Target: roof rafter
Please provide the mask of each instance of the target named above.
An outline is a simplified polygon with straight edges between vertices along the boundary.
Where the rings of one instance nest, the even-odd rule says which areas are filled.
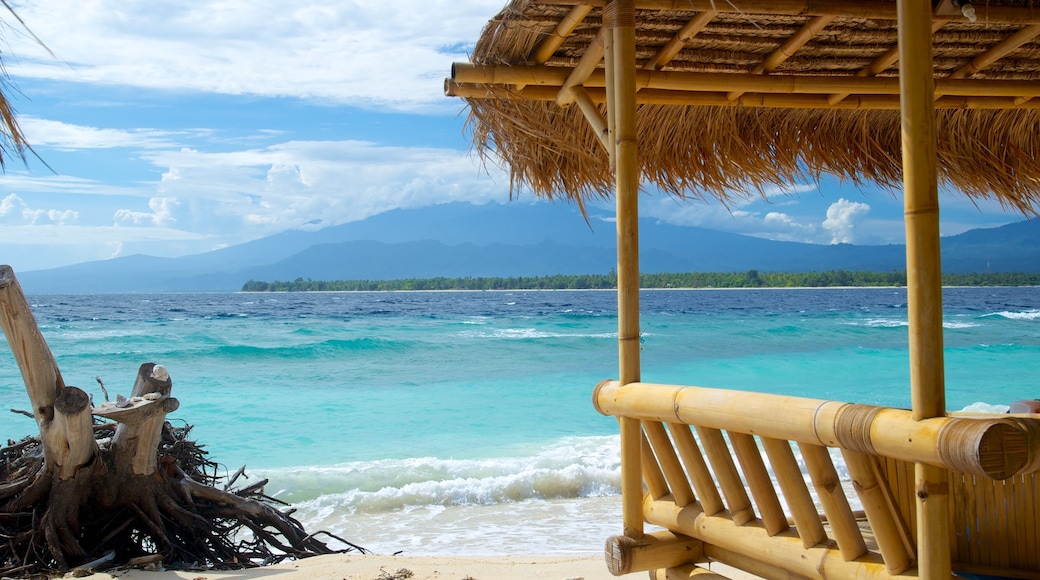
[[[777,50],[772,53],[752,71],[752,74],[764,74],[773,70],[796,53],[802,47],[833,21],[834,16],[830,15],[815,16],[800,29],[797,33],[786,40]],[[730,100],[734,100],[744,93],[737,91],[732,91],[728,96]]]
[[[689,21],[683,28],[642,67],[647,70],[657,70],[666,64],[680,52],[684,46],[715,18],[718,12],[714,10],[708,10],[700,13]]]
[[[545,37],[532,53],[532,61],[543,65],[565,41],[589,13],[592,9],[592,4],[578,3],[571,10],[558,24],[552,34]]]

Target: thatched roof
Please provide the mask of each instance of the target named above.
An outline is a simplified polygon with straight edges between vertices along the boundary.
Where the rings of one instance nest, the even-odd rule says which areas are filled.
[[[721,199],[747,195],[762,186],[817,179],[823,174],[896,186],[902,178],[895,0],[635,0],[639,154],[644,182],[681,197],[713,195]],[[551,198],[565,195],[579,200],[612,194],[614,182],[601,134],[574,100],[606,112],[602,55],[604,0],[513,0],[485,27],[469,63],[454,65],[445,93],[466,98],[475,145],[481,153],[499,157],[508,165],[514,183]],[[1040,0],[978,0],[974,6],[977,19],[971,22],[951,0],[941,0],[934,11],[933,57],[936,86],[939,180],[972,197],[994,197],[1009,207],[1032,213],[1040,206]]]

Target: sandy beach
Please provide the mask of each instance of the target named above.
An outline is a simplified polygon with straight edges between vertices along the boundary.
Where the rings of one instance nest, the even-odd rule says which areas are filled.
[[[135,570],[96,574],[90,577],[102,580],[117,578],[124,580],[220,580],[406,580],[521,580],[534,579],[557,580],[606,580],[616,578],[610,574],[602,556],[539,556],[529,555],[507,556],[395,556],[342,554],[315,557],[261,568],[229,571],[159,571]],[[647,576],[644,572],[625,576],[631,578]]]

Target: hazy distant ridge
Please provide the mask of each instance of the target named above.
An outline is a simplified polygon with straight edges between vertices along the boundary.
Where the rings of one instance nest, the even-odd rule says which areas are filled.
[[[614,224],[591,214],[588,225],[575,208],[542,203],[477,206],[457,203],[412,210],[395,210],[361,221],[314,231],[293,230],[213,252],[177,258],[130,256],[48,270],[16,273],[27,293],[236,291],[248,280],[292,280],[299,277],[326,280],[485,276],[528,276],[562,274],[607,273],[616,266]],[[817,245],[774,241],[694,227],[680,227],[643,219],[640,224],[642,272],[738,272],[754,269],[766,272],[801,272],[835,270],[888,271],[904,269],[905,246]],[[1040,218],[996,228],[975,230],[942,239],[945,272],[1040,272]]]

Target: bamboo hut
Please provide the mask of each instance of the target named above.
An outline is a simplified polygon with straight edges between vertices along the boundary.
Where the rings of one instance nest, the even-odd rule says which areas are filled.
[[[607,565],[615,575],[648,570],[652,578],[713,577],[703,564],[716,561],[767,578],[950,578],[955,572],[1026,578],[1040,578],[1040,415],[950,416],[945,405],[938,213],[939,184],[976,199],[991,198],[1012,209],[1035,214],[1040,197],[1040,3],[1035,0],[608,0],[513,0],[484,28],[469,63],[455,63],[445,93],[467,100],[476,150],[506,163],[513,183],[547,198],[614,198],[617,206],[619,325],[619,377],[595,387],[594,406],[620,420],[623,534],[606,540]],[[641,184],[682,198],[714,196],[721,200],[768,185],[824,176],[889,185],[904,197],[907,241],[910,390],[912,409],[640,382],[637,199]],[[848,492],[836,474],[832,453],[842,456],[854,484]],[[850,510],[849,494],[857,495],[863,514]],[[803,477],[793,451],[797,448],[809,473]],[[665,529],[649,534],[646,522]]]

